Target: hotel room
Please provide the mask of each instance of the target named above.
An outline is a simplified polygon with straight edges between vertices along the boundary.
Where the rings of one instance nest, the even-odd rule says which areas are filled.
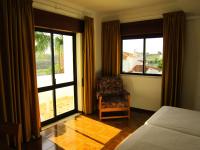
[[[189,150],[200,150],[200,144],[200,27],[200,0],[97,0],[93,1],[89,0],[0,0],[0,7],[0,127],[0,149],[5,150],[9,149],[26,150],[61,150],[65,149],[80,150],[84,149],[93,150],[103,149],[108,150]]]

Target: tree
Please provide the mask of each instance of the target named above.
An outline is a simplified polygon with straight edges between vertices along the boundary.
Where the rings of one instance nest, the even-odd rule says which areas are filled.
[[[63,51],[63,35],[56,35],[54,40],[55,48],[55,52],[57,53],[58,61],[55,67],[56,67],[55,69],[56,73],[63,73],[64,71],[64,66]]]
[[[48,47],[49,45],[50,39],[50,35],[45,35],[45,33],[43,32],[35,32],[35,47],[36,53],[37,51],[40,55],[42,53],[43,54]]]
[[[36,56],[37,62],[36,60],[37,66],[37,73],[38,77],[40,75],[50,75],[51,73],[51,59],[48,58],[52,57],[47,53],[44,52],[47,50],[50,45],[50,35],[51,34],[47,33],[36,31],[35,34],[35,46]]]
[[[39,63],[42,59],[44,63],[45,59],[47,59],[47,55],[48,54],[44,55],[46,49],[50,46],[50,44],[51,39],[50,34],[49,34],[42,32],[35,32],[35,48],[38,61]],[[54,57],[57,57],[58,61],[59,62],[55,63],[55,71],[56,73],[60,73],[64,72],[64,66],[63,49],[63,35],[54,34],[53,36],[54,38],[54,53],[55,51]],[[48,56],[50,56],[49,54]]]
[[[158,68],[162,70],[163,66],[163,60],[161,58],[158,62]]]

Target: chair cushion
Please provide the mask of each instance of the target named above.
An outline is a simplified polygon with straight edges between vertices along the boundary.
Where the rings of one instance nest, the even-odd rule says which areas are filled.
[[[104,108],[120,108],[129,107],[128,100],[121,96],[104,96],[103,98],[101,107]]]

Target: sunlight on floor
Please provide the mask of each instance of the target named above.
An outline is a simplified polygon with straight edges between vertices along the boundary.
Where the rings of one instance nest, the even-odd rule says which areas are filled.
[[[71,119],[65,122],[65,126],[64,130],[66,130],[60,134],[56,136],[53,136],[49,138],[52,142],[56,143],[59,146],[65,149],[70,149],[75,150],[73,149],[79,150],[86,149],[97,150],[102,149],[104,145],[121,131],[121,130],[98,121],[89,118],[81,115],[79,116]]]
[[[67,129],[66,129],[65,133],[56,137],[53,137],[49,138],[49,139],[60,147],[64,149],[75,150],[81,150],[85,149],[98,150],[104,147],[103,146],[103,145],[83,135],[78,133],[75,131],[69,128]]]

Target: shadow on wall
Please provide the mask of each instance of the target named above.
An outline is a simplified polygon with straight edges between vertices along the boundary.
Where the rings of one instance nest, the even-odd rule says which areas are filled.
[[[200,46],[199,42],[200,36],[200,32],[199,28],[200,24],[200,19],[195,19],[191,20],[187,20],[186,27],[186,35],[185,52],[184,57],[183,76],[183,82],[181,107],[189,109],[193,109],[200,110],[200,63]]]

